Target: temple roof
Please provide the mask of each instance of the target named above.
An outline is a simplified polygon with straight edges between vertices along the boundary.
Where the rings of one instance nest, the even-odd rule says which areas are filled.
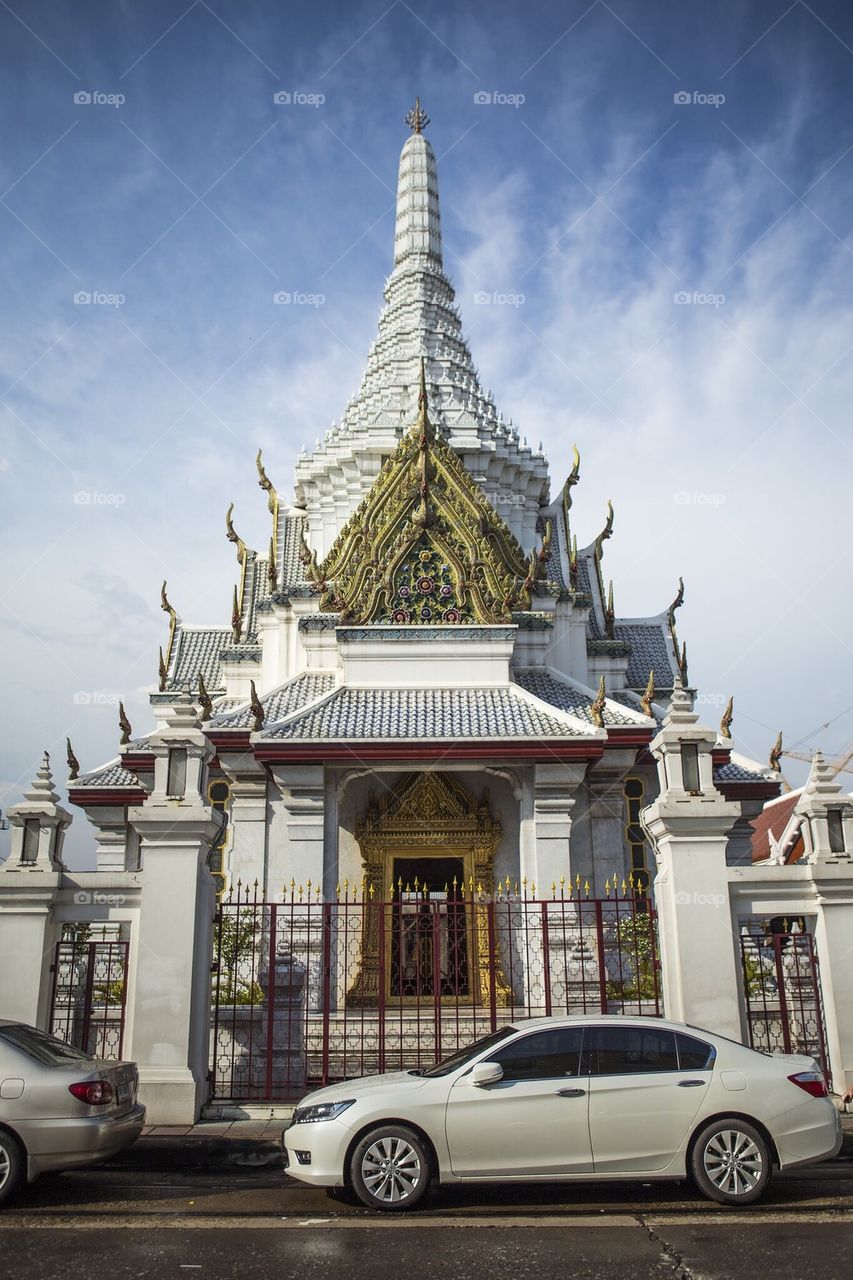
[[[552,669],[543,667],[513,669],[513,678],[517,684],[542,700],[589,723],[593,723],[593,704],[596,695],[592,690],[586,689]],[[605,727],[617,725],[626,726],[649,727],[649,719],[639,710],[629,709],[627,705],[607,698],[602,714]]]
[[[517,688],[460,689],[402,689],[341,687],[318,706],[310,708],[283,723],[263,728],[261,736],[265,739],[284,740],[313,739],[333,740],[470,739],[529,739],[581,737],[597,733],[570,717],[546,708]]]
[[[323,671],[306,671],[261,698],[266,723],[276,723],[332,691],[337,683],[336,673]],[[238,710],[217,714],[210,722],[210,729],[243,729],[252,727],[254,715],[248,702],[244,702]]]

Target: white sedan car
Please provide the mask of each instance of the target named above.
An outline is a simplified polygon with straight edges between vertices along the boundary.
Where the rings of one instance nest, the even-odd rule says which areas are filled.
[[[690,1176],[707,1198],[728,1205],[749,1204],[765,1193],[774,1168],[785,1169],[834,1157],[841,1145],[840,1119],[813,1058],[762,1054],[716,1034],[654,1018],[604,1015],[536,1019],[501,1028],[433,1068],[355,1079],[316,1091],[300,1103],[284,1136],[286,1165],[293,1178],[328,1189],[350,1187],[365,1205],[382,1211],[410,1210],[421,1201],[431,1183],[642,1180],[680,1180]]]

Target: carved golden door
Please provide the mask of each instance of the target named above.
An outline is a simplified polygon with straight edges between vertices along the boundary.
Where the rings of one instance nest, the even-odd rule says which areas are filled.
[[[489,1002],[491,981],[495,983],[498,1005],[509,1003],[509,990],[500,970],[490,977],[487,906],[495,887],[494,858],[502,832],[500,821],[491,814],[488,791],[478,799],[451,774],[414,773],[406,775],[394,788],[379,799],[371,792],[367,813],[356,824],[355,834],[360,846],[364,868],[365,911],[358,972],[346,999],[351,1003],[368,1007],[377,1004],[381,980],[386,998],[403,1000],[428,995],[447,1000],[464,999],[477,1004]],[[400,977],[401,956],[424,944],[423,918],[430,910],[453,919],[453,911],[471,913],[465,935],[464,975],[455,974],[455,993],[438,982],[414,994]],[[424,865],[429,859],[458,863],[461,873],[458,883],[446,883],[443,892],[428,894],[425,887],[393,874],[410,859]],[[384,920],[385,975],[380,976],[380,921]],[[437,947],[447,923],[439,918],[434,934]],[[397,977],[392,981],[392,970],[396,966]]]

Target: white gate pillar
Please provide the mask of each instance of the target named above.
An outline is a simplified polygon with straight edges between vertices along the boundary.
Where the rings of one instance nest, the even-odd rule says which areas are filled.
[[[698,724],[689,695],[677,682],[663,727],[650,746],[658,764],[661,791],[655,802],[643,811],[642,818],[658,864],[654,885],[659,928],[665,1016],[741,1040],[742,1035],[739,961],[731,919],[726,851],[727,836],[740,811],[737,804],[726,801],[713,785],[711,753],[717,733]]]
[[[60,804],[51,773],[49,757],[45,751],[38,774],[21,801],[7,810],[12,836],[10,856],[0,869],[0,936],[2,940],[2,961],[0,965],[0,1012],[5,1016],[47,1029],[50,995],[50,963],[57,935],[53,909],[60,885],[63,866],[61,858],[62,840],[72,817]]]
[[[166,715],[166,727],[153,734],[149,742],[155,757],[155,785],[144,805],[129,810],[129,819],[141,840],[141,902],[133,1020],[128,1052],[140,1066],[140,1099],[147,1106],[149,1122],[163,1124],[192,1124],[206,1099],[210,1032],[212,925],[215,908],[215,883],[207,867],[208,854],[221,830],[219,816],[206,801],[206,772],[213,750],[199,726],[196,710],[186,695]]]

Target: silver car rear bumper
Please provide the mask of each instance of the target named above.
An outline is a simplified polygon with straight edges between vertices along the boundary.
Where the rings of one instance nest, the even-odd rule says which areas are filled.
[[[28,1157],[28,1175],[30,1182],[40,1173],[78,1167],[106,1159],[128,1146],[139,1137],[145,1122],[145,1106],[136,1103],[129,1111],[119,1115],[92,1116],[73,1118],[18,1121],[14,1127],[26,1148]]]

